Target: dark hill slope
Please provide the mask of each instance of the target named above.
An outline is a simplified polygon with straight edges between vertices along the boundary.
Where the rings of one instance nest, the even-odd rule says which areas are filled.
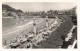
[[[4,10],[13,12],[17,11],[15,9],[5,4],[2,4],[2,10]]]
[[[4,4],[2,4],[2,10],[4,10],[12,12],[24,12],[21,10],[17,10],[8,5]]]

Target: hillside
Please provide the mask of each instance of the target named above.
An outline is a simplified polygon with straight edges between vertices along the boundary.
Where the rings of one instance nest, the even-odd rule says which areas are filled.
[[[12,12],[22,12],[24,11],[20,10],[15,9],[8,5],[4,4],[2,4],[2,10],[4,10]]]

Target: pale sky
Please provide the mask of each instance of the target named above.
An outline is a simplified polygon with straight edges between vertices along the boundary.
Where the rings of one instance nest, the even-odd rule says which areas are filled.
[[[2,4],[6,4],[16,9],[20,9],[25,12],[26,11],[46,11],[52,9],[53,10],[57,10],[68,9],[72,8],[76,6],[76,3],[66,2],[7,2]]]

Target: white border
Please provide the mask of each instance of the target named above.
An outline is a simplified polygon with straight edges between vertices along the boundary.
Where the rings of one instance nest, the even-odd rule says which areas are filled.
[[[78,49],[45,49],[45,51],[54,51],[52,50],[57,51],[80,51],[79,49],[80,47],[80,40],[79,42],[80,38],[80,34],[79,36],[80,30],[79,32],[80,28],[79,25],[80,27],[79,22],[80,24],[80,14],[79,10],[80,12],[80,7],[79,2],[80,4],[79,0],[0,0],[0,51],[19,51],[17,50],[22,51],[28,51],[26,50],[31,51],[44,51],[44,49],[3,49],[2,46],[2,2],[76,2],[77,4],[77,13],[78,23],[77,27],[78,25],[78,31],[77,29],[78,34],[77,32],[78,36]]]

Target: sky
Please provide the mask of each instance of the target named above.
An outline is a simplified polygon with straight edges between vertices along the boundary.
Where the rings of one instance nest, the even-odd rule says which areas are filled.
[[[39,11],[46,11],[51,9],[52,10],[59,10],[68,9],[72,8],[76,6],[76,3],[68,2],[6,2],[2,4],[6,4],[16,9],[20,9],[25,12],[28,11],[34,11],[32,12]]]

